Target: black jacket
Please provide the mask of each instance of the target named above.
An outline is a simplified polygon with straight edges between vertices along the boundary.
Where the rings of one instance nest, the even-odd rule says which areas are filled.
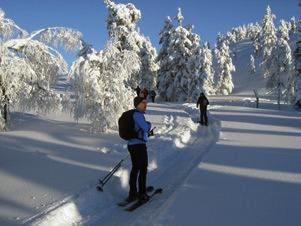
[[[197,102],[197,108],[200,107],[200,109],[206,109],[209,104],[209,102],[206,96],[204,95],[200,95]]]

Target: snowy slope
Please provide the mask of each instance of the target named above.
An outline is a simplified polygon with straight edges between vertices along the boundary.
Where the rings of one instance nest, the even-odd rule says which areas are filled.
[[[214,145],[205,157],[193,171],[177,191],[164,205],[160,215],[151,225],[177,226],[188,225],[227,225],[231,226],[250,225],[264,226],[271,225],[285,225],[296,226],[300,225],[301,179],[301,166],[300,162],[301,156],[301,113],[288,112],[232,106],[229,102],[226,106],[216,108],[211,110],[212,115],[217,119],[222,121],[222,127],[219,141]]]
[[[256,89],[261,96],[265,96],[267,92],[265,88],[266,83],[266,79],[263,78],[263,73],[261,67],[262,60],[261,57],[255,57],[255,61],[256,73],[252,75],[249,71],[250,55],[253,54],[254,56],[253,50],[252,41],[248,40],[245,40],[234,44],[231,47],[231,52],[235,53],[232,59],[236,69],[232,76],[233,81],[234,85],[233,94],[240,95],[254,95],[252,90]],[[290,45],[292,52],[295,48],[297,38],[295,34],[292,34],[290,38]],[[284,79],[283,83],[286,84],[288,75]]]

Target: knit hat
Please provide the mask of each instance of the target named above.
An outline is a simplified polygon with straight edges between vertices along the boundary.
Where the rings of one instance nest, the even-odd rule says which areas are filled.
[[[144,99],[145,101],[145,98],[138,96],[134,98],[134,103],[135,109]]]

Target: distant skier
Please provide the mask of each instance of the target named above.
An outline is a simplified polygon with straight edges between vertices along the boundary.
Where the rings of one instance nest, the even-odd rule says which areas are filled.
[[[197,109],[199,106],[200,110],[200,122],[203,126],[204,125],[208,126],[207,107],[209,104],[209,102],[207,98],[203,92],[202,92],[199,97],[197,103]]]
[[[136,92],[137,96],[140,96],[141,90],[142,89],[138,86],[134,89]]]
[[[153,104],[155,101],[156,93],[153,89],[150,93],[150,96]]]
[[[143,99],[147,99],[148,95],[148,91],[145,87],[141,92],[141,95],[139,95],[145,98]]]
[[[153,130],[151,130],[151,123],[145,120],[144,114],[145,114],[147,106],[147,101],[142,97],[134,97],[134,104],[135,110],[133,116],[135,126],[135,130],[137,134],[137,138],[132,138],[128,140],[128,150],[130,153],[132,163],[132,167],[130,175],[129,183],[130,187],[129,194],[127,201],[130,202],[138,198],[139,201],[147,201],[149,197],[146,193],[146,181],[148,161],[147,147],[146,145],[149,136],[153,136]],[[138,187],[139,189],[137,193],[137,187],[136,185],[137,181],[138,176]]]

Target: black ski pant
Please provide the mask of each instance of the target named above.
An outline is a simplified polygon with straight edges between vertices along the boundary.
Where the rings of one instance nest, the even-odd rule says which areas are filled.
[[[137,179],[138,177],[138,182],[139,192],[140,196],[146,192],[146,177],[147,175],[148,157],[146,144],[136,144],[134,145],[128,145],[128,149],[130,153],[132,163],[132,167],[130,175],[129,185],[130,187],[129,196],[136,196],[137,194]]]
[[[205,125],[208,125],[207,109],[208,108],[200,108],[200,120],[201,124],[204,124],[205,122]]]
[[[156,102],[155,101],[155,97],[153,96],[151,96],[152,103]]]

